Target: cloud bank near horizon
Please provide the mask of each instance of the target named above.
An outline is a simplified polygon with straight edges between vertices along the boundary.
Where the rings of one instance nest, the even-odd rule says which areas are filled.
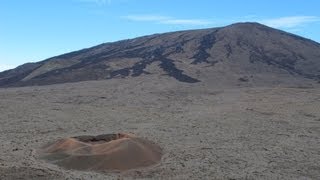
[[[261,19],[255,16],[250,16],[250,18],[245,17],[241,19],[242,18],[237,18],[237,20],[222,20],[216,21],[209,19],[205,19],[183,18],[177,18],[169,16],[156,15],[148,14],[142,14],[138,15],[132,15],[122,16],[121,18],[129,21],[140,22],[154,23],[158,24],[173,25],[184,25],[201,26],[205,26],[217,24],[229,24],[241,21],[248,21],[257,22],[275,28],[285,29],[289,29],[300,28],[311,23],[320,22],[320,17],[314,16],[306,16],[302,15],[298,16],[289,16],[273,18]]]

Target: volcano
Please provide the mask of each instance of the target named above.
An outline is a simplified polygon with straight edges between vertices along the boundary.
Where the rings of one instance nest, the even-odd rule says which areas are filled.
[[[93,170],[100,171],[107,170],[122,171],[152,165],[161,160],[161,148],[152,142],[135,136],[131,134],[118,133],[120,134],[106,134],[95,136],[83,136],[61,139],[56,142],[47,145],[41,149],[40,157],[50,162],[69,169],[86,170]]]
[[[237,23],[225,27],[195,30],[182,31],[150,35],[127,40],[103,44],[89,48],[53,57],[46,60],[34,63],[28,63],[11,70],[0,73],[0,87],[43,85],[74,82],[94,80],[104,80],[122,78],[134,78],[139,77],[143,78],[148,76],[157,78],[168,77],[180,83],[196,83],[203,82],[211,84],[243,84],[255,86],[264,85],[264,86],[288,83],[315,82],[320,82],[320,44],[311,40],[257,23]]]

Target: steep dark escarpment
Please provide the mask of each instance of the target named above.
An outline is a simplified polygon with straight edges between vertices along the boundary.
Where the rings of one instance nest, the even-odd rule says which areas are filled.
[[[37,63],[31,63],[20,66],[18,68],[0,73],[0,86],[4,87],[17,86],[41,85],[92,80],[105,80],[119,78],[130,78],[151,76],[158,77],[168,77],[181,83],[195,83],[199,82],[214,83],[225,81],[230,83],[273,84],[286,82],[310,80],[320,81],[320,45],[313,41],[256,23],[239,23],[224,27],[199,30],[183,31],[146,36],[133,39],[104,44],[54,57]],[[246,81],[239,81],[245,77]]]

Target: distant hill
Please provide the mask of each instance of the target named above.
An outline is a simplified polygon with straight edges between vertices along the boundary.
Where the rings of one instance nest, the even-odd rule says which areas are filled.
[[[140,76],[168,76],[182,83],[196,83],[200,82],[211,83],[239,83],[255,85],[262,84],[279,84],[289,82],[302,82],[306,80],[320,81],[320,44],[310,40],[256,23],[237,23],[225,27],[208,29],[183,31],[152,35],[100,45],[50,58],[36,63],[28,63],[11,70],[0,73],[0,86],[4,87],[54,84],[61,83],[119,78],[134,78]]]

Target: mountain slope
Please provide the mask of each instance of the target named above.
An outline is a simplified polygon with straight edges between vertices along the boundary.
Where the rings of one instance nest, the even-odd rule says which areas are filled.
[[[133,78],[139,76],[153,76],[158,77],[167,76],[184,83],[193,83],[202,82],[215,84],[223,82],[233,84],[237,83],[258,84],[275,84],[295,81],[302,82],[308,79],[320,81],[320,45],[310,40],[256,23],[238,23],[225,27],[199,30],[183,31],[146,36],[133,39],[103,44],[90,48],[58,56],[36,63],[25,64],[15,69],[0,73],[0,86],[16,86],[39,85],[94,80],[120,78]]]

